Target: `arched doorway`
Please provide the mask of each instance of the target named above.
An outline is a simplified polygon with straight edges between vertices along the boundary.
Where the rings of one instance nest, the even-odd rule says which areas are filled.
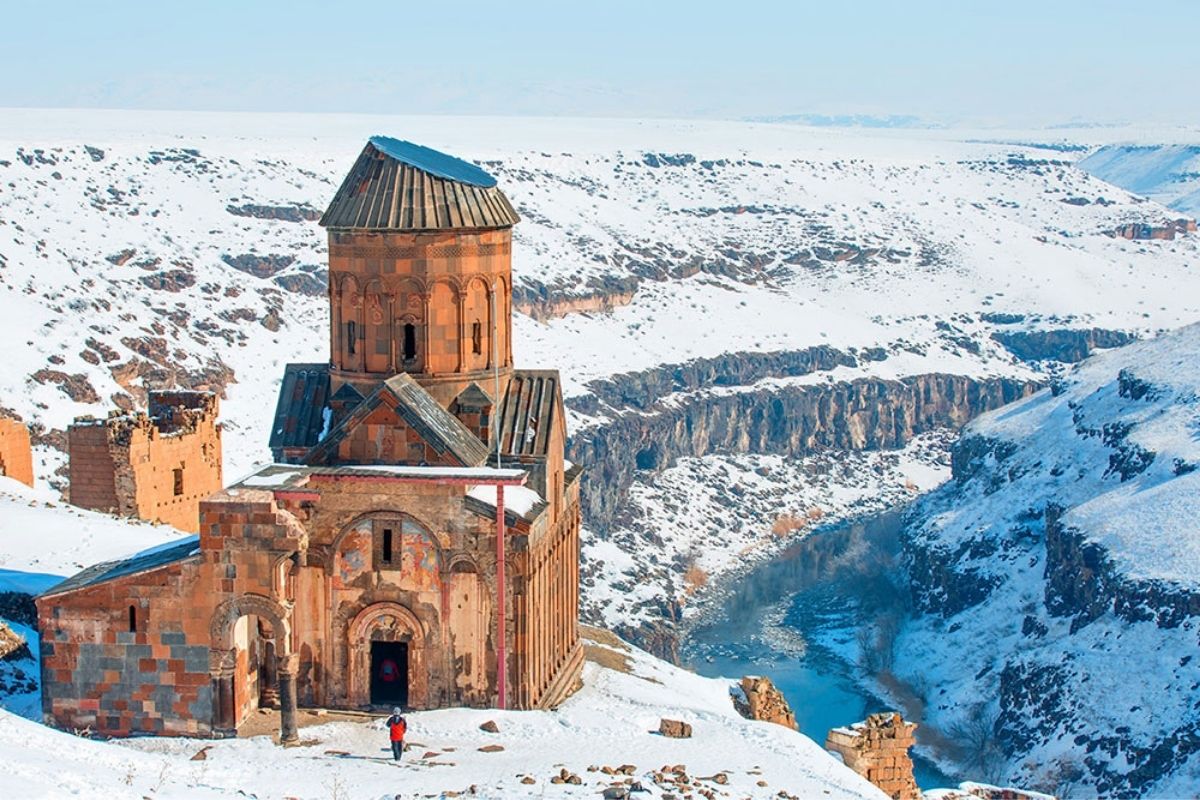
[[[213,730],[215,734],[233,736],[246,716],[266,700],[276,698],[281,712],[281,742],[293,741],[297,738],[295,714],[296,702],[296,659],[291,653],[290,612],[276,601],[262,595],[241,595],[221,603],[214,613],[210,628],[210,672],[213,689]]]
[[[414,708],[427,708],[428,677],[425,661],[426,628],[410,609],[396,602],[380,602],[368,606],[358,613],[347,627],[346,636],[350,704],[362,707],[389,707],[395,705]]]

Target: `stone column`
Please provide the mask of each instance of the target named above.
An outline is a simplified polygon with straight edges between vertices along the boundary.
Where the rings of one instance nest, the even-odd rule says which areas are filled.
[[[281,720],[280,743],[286,744],[298,741],[296,677],[298,672],[298,656],[292,654],[285,656],[280,656],[277,661],[278,690],[280,703]]]
[[[278,661],[274,642],[270,640],[265,640],[264,645],[263,671],[261,676],[260,701],[260,707],[271,708],[277,708],[280,702],[278,687]]]
[[[234,669],[223,669],[218,674],[213,676],[215,715],[213,727],[214,735],[221,736],[236,736],[236,713],[233,686]]]

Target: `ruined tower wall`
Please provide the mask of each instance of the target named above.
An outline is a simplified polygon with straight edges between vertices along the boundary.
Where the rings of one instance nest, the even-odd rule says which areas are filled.
[[[218,409],[216,397],[208,393],[184,392],[151,393],[151,413],[111,417],[104,421],[78,420],[68,430],[70,502],[82,507],[162,522],[193,533],[198,530],[200,501],[222,488],[220,429],[216,422]]]
[[[920,793],[915,781],[909,750],[914,744],[915,723],[907,723],[898,713],[880,713],[869,716],[867,720],[847,728],[835,728],[829,732],[825,745],[826,749],[840,755],[845,765],[867,779],[894,800],[918,800]]]
[[[12,419],[0,418],[0,474],[32,486],[33,482],[32,454],[29,431],[24,424]]]

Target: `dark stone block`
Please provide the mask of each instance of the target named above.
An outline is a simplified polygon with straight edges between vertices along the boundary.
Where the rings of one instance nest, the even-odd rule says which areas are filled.
[[[189,672],[208,675],[209,671],[209,650],[205,647],[194,646],[188,648],[184,658],[185,664],[185,669]]]

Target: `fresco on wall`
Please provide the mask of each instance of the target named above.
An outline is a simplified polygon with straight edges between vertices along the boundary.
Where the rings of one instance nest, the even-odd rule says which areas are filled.
[[[345,588],[352,584],[358,577],[370,569],[372,538],[372,523],[370,519],[360,520],[342,539],[336,558],[333,579],[333,588]]]
[[[401,564],[402,576],[404,584],[418,590],[435,590],[439,588],[438,547],[436,540],[419,525],[407,518],[402,525],[402,541]]]

